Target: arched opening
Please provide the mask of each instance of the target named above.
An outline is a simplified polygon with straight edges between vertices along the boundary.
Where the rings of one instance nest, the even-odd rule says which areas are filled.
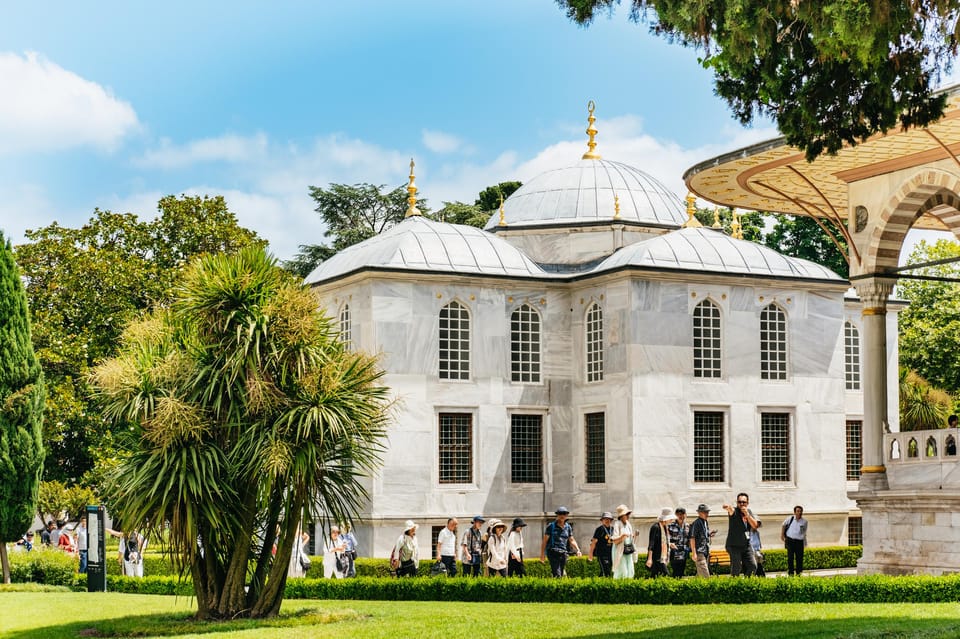
[[[908,443],[907,458],[919,458],[919,447],[918,443],[916,439],[912,437]]]
[[[937,444],[936,440],[933,436],[929,436],[926,442],[925,451],[925,456],[929,458],[937,457]]]

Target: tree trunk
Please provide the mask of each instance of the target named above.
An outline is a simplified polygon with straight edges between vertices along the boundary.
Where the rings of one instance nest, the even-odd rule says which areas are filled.
[[[2,563],[3,583],[6,584],[10,584],[11,582],[9,559],[8,557],[6,543],[0,542],[0,563]]]

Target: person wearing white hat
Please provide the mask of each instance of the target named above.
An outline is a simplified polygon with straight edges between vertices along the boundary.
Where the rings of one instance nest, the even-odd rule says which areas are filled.
[[[672,508],[663,508],[657,521],[652,524],[649,531],[648,552],[646,565],[650,572],[651,577],[666,576],[669,559],[669,551],[668,546],[669,534],[667,530],[668,523],[676,519]]]
[[[419,545],[416,536],[418,525],[411,520],[406,520],[403,533],[398,539],[391,554],[391,566],[396,572],[398,577],[409,576],[416,576],[419,565]]]
[[[616,508],[617,520],[614,524],[611,539],[613,543],[612,561],[613,579],[633,579],[635,575],[635,562],[637,561],[636,534],[629,519],[632,511],[627,505],[622,504]]]
[[[488,530],[487,549],[487,559],[486,563],[490,576],[507,576],[508,558],[507,539],[504,533],[506,531],[507,525],[499,519],[492,519],[489,524]]]

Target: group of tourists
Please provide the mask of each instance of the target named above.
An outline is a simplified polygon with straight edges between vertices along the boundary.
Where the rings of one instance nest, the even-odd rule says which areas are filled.
[[[477,514],[464,534],[458,535],[458,519],[450,518],[438,535],[435,572],[453,576],[457,575],[457,558],[461,559],[463,575],[524,576],[524,520],[516,517],[512,523],[493,518],[488,521]],[[693,522],[688,522],[685,507],[663,508],[647,534],[645,567],[651,577],[668,576],[679,578],[686,573],[688,560],[694,561],[697,577],[709,577],[711,548],[717,530],[710,528],[709,518],[711,510],[706,504],[698,504]],[[622,503],[613,512],[603,512],[590,540],[587,556],[588,561],[597,563],[599,576],[620,579],[634,579],[641,546],[640,531],[634,529],[631,519],[632,509]],[[728,529],[724,546],[730,558],[730,571],[733,576],[764,576],[764,559],[760,537],[761,519],[749,508],[749,495],[741,492],[734,503],[721,506],[728,516]],[[563,577],[566,573],[567,558],[584,554],[573,533],[569,508],[561,506],[555,510],[555,519],[546,526],[540,546],[540,562],[549,562],[553,577]],[[780,538],[787,549],[788,575],[802,574],[808,523],[804,517],[802,506],[795,506],[794,513],[781,524]],[[416,536],[418,525],[408,520],[391,553],[391,568],[399,576],[415,576],[419,567],[419,543]]]
[[[356,576],[355,561],[358,555],[358,543],[349,525],[332,525],[323,546],[323,564],[324,578],[343,578]],[[288,577],[305,577],[312,564],[309,554],[309,544],[310,536],[307,532],[303,531],[298,534],[291,557],[288,573]]]
[[[67,526],[67,522],[63,520],[48,520],[44,528],[38,530],[41,547],[55,549],[73,556],[79,556],[79,573],[85,573],[87,566],[87,531],[85,517],[77,525],[73,532]],[[30,552],[34,550],[36,537],[34,531],[28,531],[14,544],[14,550],[18,552]]]

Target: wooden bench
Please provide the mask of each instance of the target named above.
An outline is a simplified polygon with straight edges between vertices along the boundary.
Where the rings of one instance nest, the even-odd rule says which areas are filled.
[[[709,562],[711,567],[711,574],[715,574],[716,569],[721,566],[726,567],[730,567],[730,554],[725,550],[710,550]]]

